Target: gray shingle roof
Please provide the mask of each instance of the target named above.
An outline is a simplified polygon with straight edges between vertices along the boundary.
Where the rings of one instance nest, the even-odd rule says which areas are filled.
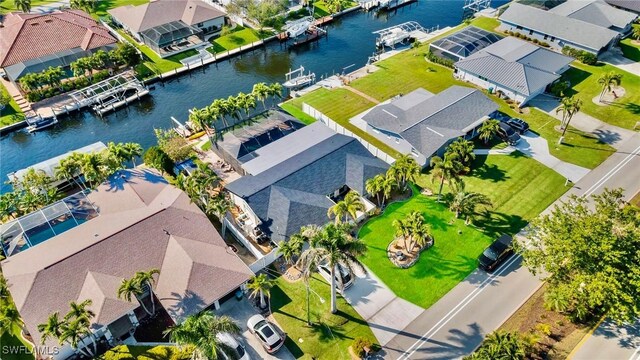
[[[637,15],[626,11],[615,8],[601,0],[593,0],[589,1],[581,0],[570,0],[549,10],[549,12],[575,19],[581,20],[587,22],[600,26],[608,28],[615,27],[620,28],[624,28],[635,19]]]
[[[570,57],[545,49],[513,37],[508,37],[465,59],[456,62],[455,66],[459,69],[481,76],[493,82],[527,96],[546,86],[559,77],[558,71],[571,63],[574,59]]]
[[[480,119],[498,109],[498,105],[476,89],[460,86],[452,86],[436,95],[430,93],[423,89],[418,89],[398,99],[386,104],[379,105],[363,116],[363,120],[375,128],[392,132],[400,135],[425,156],[430,156],[451,139],[465,134],[469,127]]]
[[[611,5],[626,9],[633,11],[637,13],[640,13],[640,1],[638,0],[607,0],[605,1]]]
[[[504,13],[498,18],[502,21],[521,26],[525,28],[530,29],[573,43],[598,51],[609,44],[619,34],[615,31],[577,19],[573,19],[534,7],[512,2]]]
[[[261,220],[263,229],[275,241],[279,241],[299,231],[300,227],[311,224],[321,225],[327,222],[327,211],[334,203],[326,196],[345,185],[361,194],[366,192],[364,184],[367,179],[386,171],[388,164],[375,157],[355,139],[344,135],[335,134],[329,138],[295,155],[256,175],[247,175],[227,185],[227,190],[243,198]],[[289,142],[292,137],[304,135],[300,130],[277,141]],[[307,126],[324,126],[321,122]]]

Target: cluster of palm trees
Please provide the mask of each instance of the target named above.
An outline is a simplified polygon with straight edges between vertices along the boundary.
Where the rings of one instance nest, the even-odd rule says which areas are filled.
[[[571,121],[574,115],[580,111],[582,104],[582,100],[572,96],[568,97],[562,97],[560,106],[556,109],[556,113],[562,112],[562,116],[561,125],[562,133],[558,141],[558,144],[562,144],[565,135]]]
[[[61,66],[55,67],[49,67],[41,72],[37,72],[28,73],[21,77],[19,81],[21,86],[26,90],[31,91],[40,89],[44,87],[51,86],[60,86],[63,78],[65,77],[65,72]]]
[[[5,333],[13,333],[14,329],[22,327],[24,324],[22,319],[15,305],[11,299],[6,281],[1,272],[0,273],[0,337]],[[2,258],[0,255],[0,261]]]
[[[209,167],[207,163],[199,162],[196,169],[188,176],[181,173],[176,176],[172,181],[173,185],[188,194],[191,200],[195,203],[208,215],[212,215],[218,217],[221,221],[231,206],[231,202],[227,194],[222,188],[220,184],[220,179],[214,171]]]
[[[465,219],[465,223],[468,225],[476,214],[481,210],[486,210],[491,208],[493,204],[489,197],[480,193],[466,191],[464,181],[460,180],[452,185],[452,195],[449,201],[449,209],[454,213],[456,218],[458,218],[462,215]]]
[[[489,334],[482,343],[480,347],[472,354],[464,358],[464,360],[488,360],[499,359],[522,360],[527,358],[531,353],[535,345],[538,341],[538,337],[532,334],[522,335],[516,332],[507,332],[502,330],[498,330]]]
[[[350,0],[324,0],[326,7],[330,14],[333,14],[339,12],[343,10],[350,4]]]
[[[92,12],[96,9],[98,1],[96,0],[71,0],[69,6],[74,9],[84,10],[88,13]]]
[[[421,173],[421,167],[411,155],[402,155],[391,166],[384,175],[380,174],[368,179],[365,183],[365,190],[371,195],[376,197],[378,205],[383,207],[385,202],[389,199],[393,190],[398,188],[402,191],[406,191],[409,182],[415,182]]]
[[[15,178],[7,183],[12,184],[12,191],[0,195],[0,221],[5,221],[23,216],[61,199],[62,195],[55,186],[51,186],[53,181],[44,171],[31,168],[23,175],[21,179]]]
[[[422,248],[433,241],[429,226],[425,221],[425,219],[422,213],[418,211],[413,211],[405,218],[401,219],[397,219],[392,222],[392,226],[395,228],[397,237],[402,237],[404,241],[404,248],[409,252],[413,252],[416,246]]]
[[[155,295],[154,297],[153,288],[156,282],[156,281],[154,276],[159,274],[161,270],[153,268],[147,271],[139,271],[134,274],[132,278],[128,279],[123,279],[117,291],[117,298],[131,302],[134,297],[138,300],[145,312],[150,316],[154,316],[156,312]],[[151,310],[146,306],[143,299],[144,299],[145,295],[149,295],[151,306]]]
[[[199,109],[195,108],[190,111],[189,120],[198,131],[205,131],[210,140],[211,139],[211,127],[217,135],[215,124],[219,120],[223,125],[223,130],[231,126],[227,121],[228,117],[241,121],[249,117],[252,110],[256,108],[256,101],[260,101],[266,111],[266,106],[265,101],[271,97],[281,97],[282,87],[280,83],[274,83],[269,85],[265,83],[258,83],[254,85],[251,93],[245,93],[241,92],[235,96],[230,96],[225,99],[216,99],[209,106]]]
[[[270,279],[266,274],[262,273],[255,276],[247,283],[247,287],[250,291],[249,296],[252,298],[260,298],[260,308],[265,309],[267,306],[265,299],[270,297],[270,290],[275,284],[274,280]]]
[[[620,86],[622,79],[623,75],[619,73],[615,73],[614,71],[610,71],[610,72],[602,74],[598,80],[598,84],[602,87],[601,92],[599,96],[599,101],[601,101],[605,94],[612,91],[614,87]]]
[[[499,130],[499,120],[494,119],[490,119],[485,121],[478,130],[478,136],[485,144],[485,145],[489,143],[497,134]]]
[[[101,70],[106,68],[109,64],[118,62],[118,59],[116,55],[116,50],[113,50],[108,53],[104,50],[100,50],[89,56],[80,58],[70,64],[70,67],[74,74],[74,76],[84,76],[88,73],[90,79],[94,70]]]
[[[366,210],[363,202],[362,202],[360,194],[354,190],[350,190],[341,201],[339,201],[329,208],[327,212],[328,219],[335,218],[335,224],[343,222],[348,222],[349,216],[355,222],[357,218],[357,212]]]
[[[473,153],[473,144],[466,140],[462,139],[458,139],[448,147],[443,157],[433,156],[430,161],[432,182],[439,181],[438,201],[441,201],[442,193],[445,182],[452,184],[460,180],[461,175],[470,171],[469,165],[475,156]]]
[[[31,0],[14,0],[14,6],[18,9],[25,13],[29,13],[31,9]]]
[[[97,353],[97,342],[95,336],[91,330],[91,321],[95,317],[95,313],[88,308],[92,305],[92,300],[88,299],[78,303],[76,302],[70,302],[70,310],[65,316],[61,318],[58,312],[50,314],[46,322],[38,325],[37,328],[41,335],[41,343],[45,344],[47,340],[51,338],[55,339],[61,344],[68,344],[84,357],[93,358]],[[86,344],[87,339],[91,340],[91,347]]]

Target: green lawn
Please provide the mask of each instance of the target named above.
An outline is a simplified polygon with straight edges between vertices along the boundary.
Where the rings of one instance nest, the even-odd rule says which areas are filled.
[[[500,24],[500,22],[495,18],[491,18],[481,16],[473,20],[471,24],[475,26],[486,30],[492,32],[499,32],[495,30]]]
[[[574,62],[571,69],[563,74],[563,79],[571,81],[572,88],[566,95],[574,95],[584,101],[581,110],[585,113],[608,123],[628,129],[632,129],[638,120],[640,122],[640,77],[607,64],[602,63],[592,66]],[[596,105],[592,100],[595,97],[599,96],[602,88],[598,83],[599,76],[612,71],[623,75],[621,85],[626,91],[625,96],[618,99],[612,104],[605,106]]]
[[[189,349],[180,350],[176,347],[168,346],[157,346],[153,347],[143,346],[133,346],[121,345],[113,348],[97,358],[99,360],[157,360],[161,359],[182,360],[187,360],[191,359],[191,355],[188,350]]]
[[[177,54],[165,59],[162,58],[150,48],[137,42],[122,30],[118,30],[118,33],[123,36],[133,45],[141,51],[145,56],[147,60],[143,64],[157,74],[160,73],[164,73],[179,68],[183,66],[179,60],[189,56],[195,55],[198,52],[194,50],[188,50],[185,52],[191,54],[187,56],[181,57],[183,53]]]
[[[299,120],[308,125],[316,121],[314,118],[309,115],[308,115],[301,110],[300,106],[297,106],[291,103],[292,102],[288,102],[283,104],[279,107],[286,111]]]
[[[310,287],[319,295],[311,294],[310,299],[311,319],[314,326],[308,327],[306,323],[307,318],[306,305],[306,288],[303,281],[292,283],[288,282],[281,277],[276,280],[276,285],[271,290],[271,307],[273,315],[279,324],[287,334],[286,346],[296,358],[313,359],[346,359],[348,355],[347,349],[355,338],[364,337],[376,343],[375,337],[366,323],[360,316],[342,297],[338,294],[338,314],[330,314],[330,286],[317,274],[310,279]],[[322,297],[325,302],[321,303],[318,295]]]
[[[445,205],[438,203],[432,198],[417,193],[407,201],[390,204],[382,215],[374,218],[365,224],[359,232],[359,237],[368,245],[368,253],[361,259],[395,294],[421,307],[428,308],[455,286],[477,267],[477,257],[492,240],[492,238],[473,228],[465,225],[463,220],[455,218]],[[387,247],[395,237],[392,224],[393,220],[405,218],[411,212],[417,210],[424,214],[433,234],[435,245],[422,253],[418,262],[410,269],[401,269],[392,264],[387,257]]]
[[[114,8],[126,5],[138,5],[143,4],[148,2],[150,0],[98,0],[97,3],[96,9],[93,13],[94,17],[100,17],[108,15],[106,11]],[[0,14],[4,14],[10,12],[17,11],[13,1],[11,0],[7,0],[2,2],[0,6]],[[55,3],[59,3],[59,0],[31,0],[31,7],[33,8],[44,5]]]
[[[0,110],[0,127],[9,125],[22,120],[24,118],[24,114],[20,109],[18,105],[12,97],[10,102],[4,109]],[[8,95],[8,93],[4,85],[0,84],[0,93]]]
[[[640,44],[631,36],[630,36],[620,42],[619,46],[620,46],[625,57],[638,62],[640,61]],[[633,24],[633,28],[640,28],[640,24]]]
[[[298,109],[301,113],[302,103],[305,102],[349,130],[365,139],[370,143],[391,156],[399,156],[396,151],[369,134],[363,131],[349,122],[350,118],[374,106],[374,103],[349,90],[341,88],[330,90],[321,88],[301,97],[288,101],[285,105],[285,110]],[[306,121],[311,120],[307,118]]]
[[[32,346],[21,338],[20,331],[21,331],[19,327],[14,327],[12,333],[4,333],[0,338],[0,345],[3,351],[0,357],[4,360],[34,360],[34,356],[26,351],[24,347],[26,346],[27,348],[32,349]],[[14,353],[10,354],[4,353],[5,349],[13,349]]]
[[[207,49],[209,51],[213,53],[218,53],[228,51],[243,46],[248,45],[254,42],[261,40],[257,31],[249,28],[244,28],[240,26],[236,26],[230,34],[216,38],[215,40],[210,40],[213,46]]]

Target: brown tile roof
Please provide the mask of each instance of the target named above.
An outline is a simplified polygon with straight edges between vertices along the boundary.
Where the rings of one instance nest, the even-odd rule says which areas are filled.
[[[175,319],[200,310],[233,290],[250,278],[252,272],[233,252],[229,251],[221,237],[208,219],[189,199],[185,193],[169,185],[153,170],[132,170],[123,172],[124,178],[116,177],[87,196],[101,212],[98,217],[3,261],[2,269],[17,307],[36,342],[41,340],[36,328],[54,311],[66,314],[69,302],[93,299],[92,310],[97,313],[94,325],[107,325],[138,305],[119,300],[115,295],[122,278],[129,278],[137,271],[155,268],[161,269],[156,288],[156,295],[164,307]]]
[[[138,6],[128,5],[108,10],[108,12],[119,21],[135,32],[141,32],[157,26],[180,20],[188,25],[192,25],[220,17],[226,14],[211,5],[199,0],[156,0]]]
[[[116,43],[116,39],[110,35],[107,29],[99,24],[84,11],[69,9],[65,10],[57,10],[51,13],[41,14],[10,13],[5,16],[4,27],[0,28],[0,67],[5,67],[25,61],[71,49],[78,48],[89,50]]]

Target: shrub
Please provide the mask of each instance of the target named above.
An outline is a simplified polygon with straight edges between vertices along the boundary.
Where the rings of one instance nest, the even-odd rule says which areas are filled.
[[[141,79],[145,79],[153,76],[155,73],[145,65],[143,64],[139,64],[134,67],[134,70],[137,78]]]
[[[371,349],[372,351],[373,343],[369,340],[365,338],[359,337],[353,341],[353,342],[351,346],[353,351],[355,355],[361,358],[364,357],[365,353],[365,347]]]
[[[550,92],[555,96],[559,97],[563,97],[564,96],[564,92],[569,88],[569,84],[565,81],[560,81],[553,83],[550,88]]]
[[[442,65],[446,67],[453,68],[455,63],[451,60],[439,57],[431,52],[432,51],[430,51],[426,53],[426,55],[427,59],[431,62]]]
[[[570,47],[571,46],[563,46],[562,53],[566,55],[571,56],[575,58],[581,62],[588,65],[595,65],[597,62],[597,56],[589,52]]]
[[[534,44],[539,44],[539,40],[536,38],[534,38],[533,41]]]
[[[174,164],[173,162],[162,149],[156,146],[152,146],[145,152],[143,156],[143,160],[145,164],[159,170],[164,173],[173,174],[173,168]]]

